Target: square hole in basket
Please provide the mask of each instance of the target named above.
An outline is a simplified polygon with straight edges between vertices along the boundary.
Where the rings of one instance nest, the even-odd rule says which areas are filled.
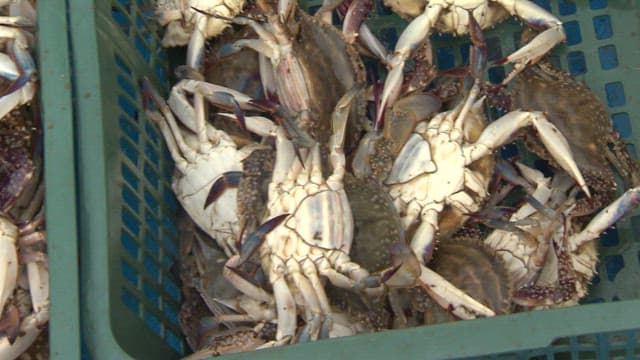
[[[579,22],[575,21],[564,22],[563,24],[566,35],[566,45],[569,46],[576,45],[582,42]]]
[[[135,239],[125,230],[121,229],[121,245],[123,249],[127,252],[132,259],[137,260],[139,252],[139,246]]]
[[[125,185],[126,186],[122,186],[122,198],[127,206],[133,211],[137,213],[138,212],[140,211],[140,201],[137,196],[129,187]]]
[[[122,222],[127,229],[135,236],[139,235],[140,229],[140,224],[135,215],[125,208],[122,208],[121,214],[121,218]]]
[[[619,254],[613,255],[605,256],[604,261],[604,265],[607,272],[607,279],[612,282],[614,282],[617,275],[625,266],[624,258]]]
[[[121,273],[125,279],[131,283],[134,287],[138,287],[138,278],[139,274],[138,273],[133,266],[130,265],[127,261],[123,260],[121,260]]]
[[[607,7],[608,5],[608,0],[590,0],[590,8],[594,10],[602,9]]]
[[[607,103],[609,107],[617,107],[624,106],[626,103],[625,93],[624,88],[622,82],[613,82],[605,84],[605,91],[606,95]]]
[[[616,45],[604,45],[606,46],[599,47],[598,50],[599,59],[602,70],[607,70],[615,68],[618,66],[618,58],[616,49]]]
[[[605,231],[600,237],[600,245],[607,247],[617,246],[619,243],[619,237],[618,232],[616,228],[610,228]]]
[[[593,23],[596,39],[601,40],[611,38],[613,35],[613,31],[611,23],[611,19],[609,15],[601,15],[593,17]]]
[[[159,281],[160,277],[160,269],[159,267],[153,259],[152,257],[147,254],[145,254],[143,258],[143,267],[146,273],[155,281]]]
[[[575,1],[571,0],[559,0],[558,5],[559,15],[564,16],[575,14],[577,10]]]
[[[567,60],[570,74],[575,76],[587,73],[587,67],[585,57],[583,51],[572,51],[567,54]]]
[[[175,334],[171,331],[167,329],[166,332],[166,338],[167,342],[171,348],[181,355],[184,355],[185,352],[183,343],[180,337]]]
[[[118,119],[119,126],[122,132],[127,135],[132,142],[137,144],[139,140],[140,134],[140,133],[137,127],[130,121],[125,116],[121,115]]]
[[[632,133],[632,129],[631,127],[629,114],[625,112],[621,113],[617,113],[612,115],[612,120],[615,130],[619,133],[622,138],[626,138],[630,137]]]
[[[126,183],[132,187],[133,189],[137,189],[138,187],[138,179],[136,175],[134,173],[129,166],[124,163],[121,163],[121,174]]]
[[[112,6],[111,11],[111,16],[114,21],[121,29],[125,34],[129,33],[130,26],[130,22],[127,14],[124,13],[120,8],[116,6]]]
[[[148,327],[155,333],[159,336],[162,336],[162,331],[163,327],[161,322],[159,320],[154,314],[147,310],[145,310],[144,313],[144,320]]]
[[[159,293],[155,290],[151,284],[145,281],[143,283],[143,292],[148,301],[152,303],[156,308],[159,308],[160,304],[160,297]]]
[[[438,67],[439,69],[444,70],[453,68],[455,65],[455,59],[453,47],[449,46],[447,46],[436,49],[436,55]]]
[[[131,311],[138,316],[139,316],[140,312],[140,302],[136,296],[127,289],[123,287],[122,289],[121,287],[121,302]]]
[[[179,326],[178,315],[178,314],[175,308],[169,304],[168,305],[165,301],[163,304],[163,312],[166,317],[170,322],[176,326]]]

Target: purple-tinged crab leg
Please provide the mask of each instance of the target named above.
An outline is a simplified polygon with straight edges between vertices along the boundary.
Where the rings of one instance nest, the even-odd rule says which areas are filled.
[[[257,251],[264,241],[267,234],[281,224],[290,214],[286,213],[271,218],[262,224],[244,240],[241,247],[239,263],[237,264],[241,264],[245,262]]]
[[[571,237],[569,246],[571,251],[575,251],[579,247],[586,242],[596,239],[600,234],[613,225],[627,214],[636,209],[640,203],[640,187],[636,187],[628,190],[621,196],[608,206],[599,212],[581,232]]]
[[[219,198],[226,189],[230,187],[237,187],[239,183],[242,176],[242,171],[230,171],[224,173],[215,181],[210,190],[205,201],[204,207],[205,209]]]

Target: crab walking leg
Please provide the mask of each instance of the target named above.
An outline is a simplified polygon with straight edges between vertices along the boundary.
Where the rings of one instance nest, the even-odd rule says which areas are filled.
[[[599,212],[581,232],[571,237],[569,245],[571,251],[575,251],[584,243],[595,239],[608,228],[612,226],[624,216],[636,208],[640,203],[640,187],[636,187],[626,191],[625,193],[604,209]]]
[[[583,177],[574,159],[566,139],[556,127],[540,112],[513,111],[507,114],[495,121],[485,128],[477,141],[473,144],[464,146],[463,151],[465,159],[467,165],[489,154],[500,146],[506,143],[517,130],[526,126],[533,125],[538,132],[541,140],[549,152],[558,163],[576,182],[587,196],[590,197],[590,193]]]
[[[536,28],[542,27],[547,29],[538,35],[531,41],[524,46],[508,56],[498,61],[498,63],[508,62],[513,63],[514,68],[502,82],[503,85],[510,81],[528,65],[538,61],[552,49],[557,45],[565,40],[566,36],[563,27],[562,22],[551,14],[531,1],[507,0],[493,0],[501,5],[511,14],[518,17],[528,24]]]
[[[14,292],[16,286],[18,275],[18,257],[16,247],[16,241],[18,237],[18,228],[9,220],[4,217],[0,216],[0,312],[4,309],[6,301]]]
[[[204,53],[204,48],[206,37],[207,26],[208,20],[208,16],[198,12],[194,12],[195,24],[194,29],[189,40],[186,58],[186,65],[197,71],[201,71],[202,65],[202,60]]]
[[[276,334],[276,342],[278,345],[287,343],[293,339],[295,335],[297,315],[296,308],[296,304],[293,296],[285,278],[286,270],[286,264],[276,255],[270,255],[271,263],[271,268],[269,272],[269,278],[272,285],[275,299],[276,308],[278,323]]]
[[[423,288],[434,298],[439,305],[446,309],[450,309],[452,313],[462,319],[472,319],[478,316],[492,317],[496,314],[490,309],[477,301],[456,287],[434,271],[422,265],[421,266],[422,272],[419,278]]]
[[[384,85],[381,98],[381,102],[378,113],[376,117],[376,123],[380,122],[386,108],[391,106],[395,101],[398,98],[402,84],[404,66],[412,51],[418,47],[429,34],[444,7],[441,5],[431,5],[427,5],[423,13],[411,21],[400,36],[397,43],[392,56],[389,62],[390,70]]]
[[[47,322],[49,318],[49,314],[48,310],[44,310],[39,314],[33,313],[22,320],[19,331],[19,335],[12,344],[8,337],[4,336],[0,338],[0,357],[3,359],[16,359],[28,349],[33,343],[42,330],[43,321]]]
[[[305,308],[309,314],[308,318],[306,320],[306,324],[299,338],[298,342],[305,342],[317,340],[319,337],[320,331],[325,315],[320,306],[317,294],[311,283],[301,272],[301,267],[297,260],[294,259],[287,262],[288,267],[288,271],[291,276],[293,283],[300,292],[304,301]]]

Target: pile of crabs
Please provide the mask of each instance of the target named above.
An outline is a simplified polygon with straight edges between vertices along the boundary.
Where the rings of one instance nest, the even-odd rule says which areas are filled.
[[[48,356],[48,335],[46,329],[49,317],[49,285],[44,212],[44,187],[43,174],[42,131],[37,96],[38,84],[34,59],[36,18],[35,2],[30,0],[0,0],[0,123],[0,359],[13,359],[22,355],[28,357]]]
[[[164,46],[187,46],[186,63],[175,70],[179,78],[166,101],[148,79],[142,81],[147,117],[159,126],[176,166],[172,186],[187,215],[181,221],[181,271],[184,299],[180,321],[195,358],[369,332],[575,304],[586,295],[596,269],[598,236],[639,204],[640,169],[613,128],[603,103],[586,87],[550,64],[546,54],[566,38],[560,21],[530,1],[387,0],[384,4],[410,21],[392,52],[388,52],[366,26],[371,0],[327,1],[313,16],[302,10],[294,0],[258,1],[175,0],[158,2],[158,21],[165,26]],[[512,70],[501,84],[491,84],[482,79],[487,59],[482,30],[514,15],[537,30],[523,32],[523,47],[500,61],[512,65]],[[433,31],[471,35],[470,66],[442,73],[433,65],[429,36]],[[495,152],[519,138],[530,152],[547,161],[552,171],[543,172],[518,161],[501,159]],[[362,58],[373,58],[389,70],[384,84],[368,80]],[[506,114],[494,120],[488,117],[490,106],[502,106]],[[334,14],[343,21],[342,31],[332,24]],[[616,187],[616,175],[624,184],[625,192]]]

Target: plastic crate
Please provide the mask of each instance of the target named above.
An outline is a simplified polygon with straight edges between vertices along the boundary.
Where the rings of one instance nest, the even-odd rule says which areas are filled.
[[[80,358],[80,342],[84,358],[145,359],[176,358],[188,351],[178,326],[177,316],[181,299],[179,283],[172,269],[177,253],[174,215],[178,206],[169,187],[173,167],[159,131],[143,116],[138,81],[145,75],[167,91],[168,59],[160,44],[150,2],[142,0],[40,0],[40,53],[46,148],[47,208],[52,283],[51,356],[57,359]],[[588,301],[596,303],[569,308],[525,313],[343,338],[250,353],[251,358],[358,358],[387,359],[395,357],[448,358],[492,354],[498,358],[579,358],[640,357],[640,337],[635,328],[640,328],[640,244],[635,240],[640,220],[638,216],[625,220],[601,239],[601,264]],[[640,93],[640,66],[638,53],[639,7],[637,1],[554,1],[535,1],[563,19],[568,36],[567,44],[554,51],[559,64],[583,80],[608,104],[615,125],[635,156],[634,144],[640,144],[640,124],[631,120],[640,116],[636,94]],[[439,65],[444,68],[463,63],[469,39],[435,35],[436,55]],[[512,19],[487,32],[491,60],[511,52],[520,27]],[[385,10],[378,1],[370,25],[388,47],[392,47],[405,23]],[[504,70],[491,66],[488,77],[497,82]],[[318,0],[304,2],[308,7],[322,2]],[[73,115],[70,104],[69,87],[73,95]]]

